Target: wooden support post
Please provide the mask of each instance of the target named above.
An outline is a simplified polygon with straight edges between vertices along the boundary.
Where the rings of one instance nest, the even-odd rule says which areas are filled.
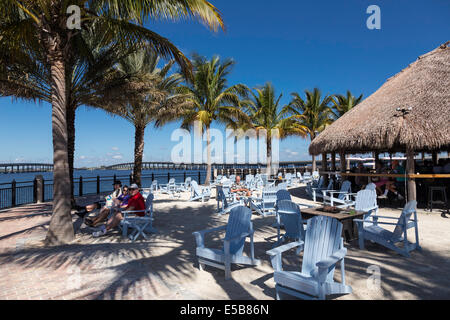
[[[406,164],[406,173],[409,174],[414,174],[415,172],[414,150],[410,149],[409,148],[406,152],[407,161]],[[410,178],[408,178],[407,185],[407,190],[408,194],[407,195],[407,200],[409,201],[418,199],[416,197],[416,187],[415,180]]]
[[[345,152],[340,152],[340,172],[343,172],[344,173],[346,169],[346,165]]]
[[[336,170],[336,154],[334,151],[331,155],[331,171],[335,172]]]
[[[322,153],[322,162],[321,166],[322,172],[326,172],[327,170],[327,155],[326,153]],[[328,185],[328,174],[324,174],[324,185]]]

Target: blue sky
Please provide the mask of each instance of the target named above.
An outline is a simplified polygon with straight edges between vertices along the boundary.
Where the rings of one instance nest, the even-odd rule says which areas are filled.
[[[363,94],[366,98],[380,87],[386,80],[416,60],[418,56],[434,49],[449,39],[450,31],[450,0],[415,1],[411,0],[344,0],[340,1],[324,0],[310,1],[290,0],[270,1],[244,0],[210,0],[222,13],[226,26],[226,32],[213,33],[199,23],[188,21],[171,22],[163,21],[150,21],[146,26],[171,40],[188,56],[195,52],[208,57],[217,54],[225,58],[234,58],[236,64],[229,78],[229,84],[243,83],[252,87],[271,81],[279,94],[283,93],[282,104],[289,103],[291,93],[319,87],[324,94],[343,93],[349,90],[355,95]],[[9,98],[0,98],[0,131],[1,143],[0,162],[52,162],[51,107],[47,104],[13,101]],[[134,129],[131,124],[120,118],[113,118],[98,110],[81,107],[76,114],[76,144],[75,167],[92,166],[133,161]],[[179,127],[179,123],[173,123],[161,129],[147,128],[145,134],[144,161],[169,160],[172,148],[179,142],[169,140],[172,132]],[[280,143],[280,160],[306,160],[310,158],[307,151],[309,140],[298,138],[288,138]],[[370,15],[366,13],[367,6],[377,4],[381,10],[381,30],[369,30],[366,26],[366,21]]]

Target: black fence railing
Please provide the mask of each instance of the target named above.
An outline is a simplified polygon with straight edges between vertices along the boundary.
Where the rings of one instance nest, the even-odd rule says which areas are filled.
[[[53,180],[44,180],[43,183],[41,199],[38,199],[37,184],[37,179],[33,181],[16,182],[15,180],[9,183],[0,183],[0,209],[4,209],[26,204],[35,203],[39,200],[45,202],[53,200]],[[131,175],[114,175],[112,176],[80,177],[74,179],[74,196],[77,197],[104,193],[112,190],[114,181],[120,180],[123,186],[132,184],[133,180]],[[141,185],[143,188],[150,187],[153,181],[157,180],[159,184],[165,184],[173,177],[177,183],[184,182],[188,177],[199,182],[200,184],[204,183],[206,176],[206,171],[199,171],[197,172],[190,171],[186,172],[180,172],[152,173],[141,176]]]

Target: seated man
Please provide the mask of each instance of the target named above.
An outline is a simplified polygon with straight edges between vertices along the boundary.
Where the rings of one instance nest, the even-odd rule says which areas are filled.
[[[135,184],[132,184],[129,188],[130,195],[130,199],[128,201],[128,205],[121,210],[125,211],[136,211],[145,210],[145,203],[144,199],[139,191],[139,187]],[[120,224],[121,220],[123,220],[123,215],[121,211],[117,211],[112,218],[109,219],[106,225],[102,225],[99,231],[94,232],[92,236],[97,237],[107,234],[106,233],[110,230],[114,228]],[[134,213],[139,216],[144,216],[145,212]]]
[[[130,197],[128,190],[128,186],[125,185],[123,188],[122,192],[123,192],[120,196],[114,199],[113,200],[113,204],[112,208],[118,210],[116,209],[127,208]],[[105,209],[100,212],[100,214],[93,218],[92,219],[88,218],[85,219],[85,224],[89,226],[94,227],[106,220],[110,212],[110,208],[103,208]]]
[[[251,191],[241,185],[241,180],[240,176],[236,176],[235,183],[232,185],[231,190],[232,193],[236,193],[239,195],[251,196]],[[236,197],[237,200],[239,200],[239,197]]]
[[[103,217],[103,221],[108,215],[110,210],[108,209],[114,204],[114,200],[119,197],[122,193],[122,189],[121,180],[117,180],[113,182],[114,191],[109,195],[105,197],[106,204],[105,205],[101,210],[99,216]],[[100,203],[96,201],[96,203],[88,205],[84,207],[79,207],[82,209],[76,213],[76,214],[82,218],[87,214],[91,212],[96,209],[100,209],[101,207]]]

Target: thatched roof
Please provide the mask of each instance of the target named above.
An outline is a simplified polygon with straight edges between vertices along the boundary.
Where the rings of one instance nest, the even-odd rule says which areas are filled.
[[[314,139],[309,148],[310,154],[315,154],[344,151],[348,153],[355,153],[373,151],[391,151],[404,152],[408,145],[417,151],[450,150],[450,53],[449,42],[420,57],[416,61],[400,72],[386,81],[378,90],[337,120]],[[408,112],[398,111],[398,107],[405,110],[412,109]]]

